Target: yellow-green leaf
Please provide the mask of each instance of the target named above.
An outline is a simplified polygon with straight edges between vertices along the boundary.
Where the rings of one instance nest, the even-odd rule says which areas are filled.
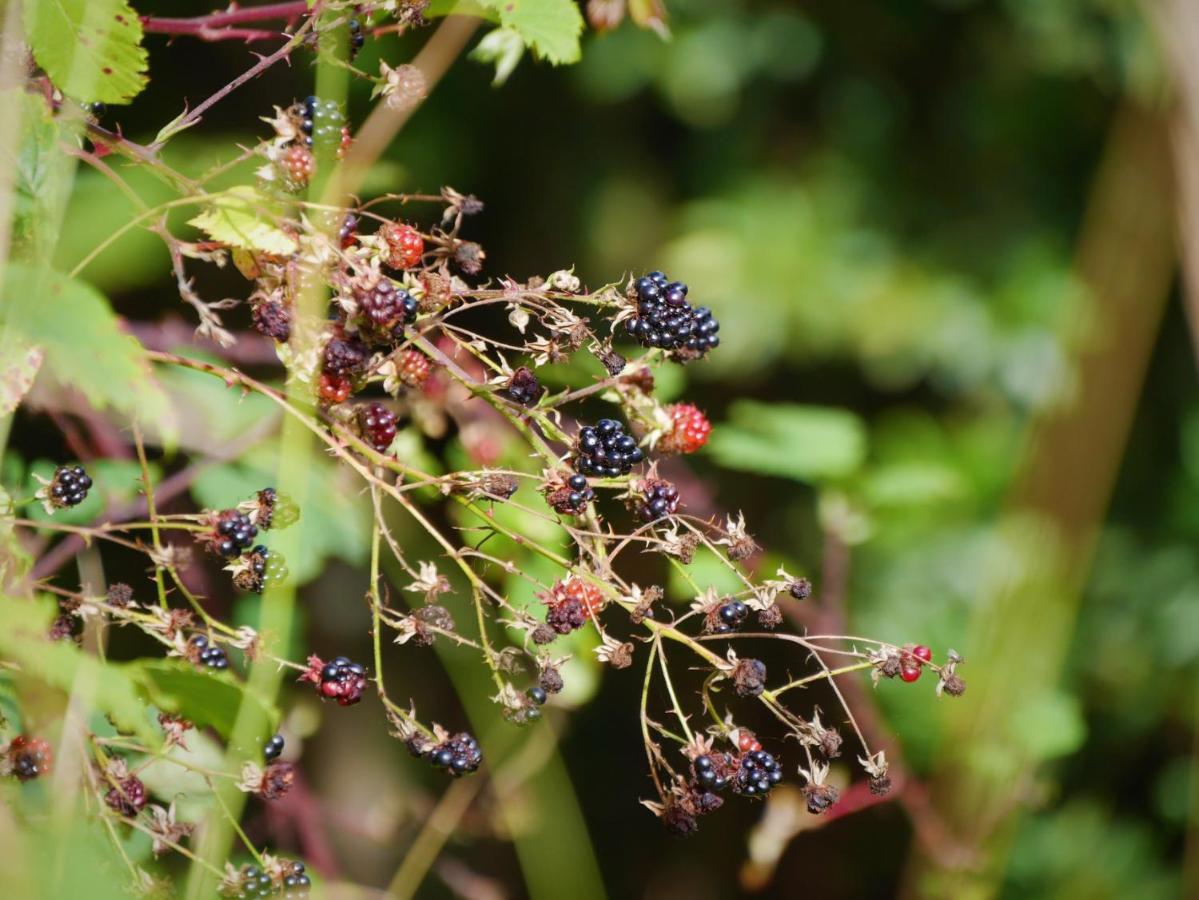
[[[296,239],[278,227],[278,216],[276,206],[253,187],[238,186],[215,196],[209,208],[188,223],[201,229],[212,239],[230,246],[278,255],[290,255],[298,249]]]
[[[34,0],[23,5],[27,38],[36,61],[47,73],[56,86],[69,96],[84,102],[127,103],[143,89],[146,83],[147,53],[141,44],[143,31],[140,18],[125,0]]]
[[[574,0],[482,0],[482,5],[494,10],[498,15],[501,24],[516,31],[536,55],[556,65],[576,62],[580,57],[580,37],[585,23]]]

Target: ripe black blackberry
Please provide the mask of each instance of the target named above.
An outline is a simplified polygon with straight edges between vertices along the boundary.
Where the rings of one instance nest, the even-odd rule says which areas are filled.
[[[550,606],[547,611],[546,624],[558,634],[567,634],[584,626],[590,615],[588,608],[582,600],[574,598],[567,598]]]
[[[332,337],[325,346],[323,357],[323,369],[325,373],[343,376],[352,376],[357,374],[365,367],[370,355],[368,348],[359,341],[336,337]]]
[[[252,898],[273,896],[277,890],[271,875],[255,865],[247,864],[240,870],[235,892],[230,895],[237,898]]]
[[[268,740],[264,746],[263,755],[268,762],[277,759],[281,754],[285,745],[284,739],[281,734],[275,734]]]
[[[744,753],[741,757],[739,767],[733,780],[733,787],[736,792],[748,796],[764,796],[777,784],[782,780],[783,775],[781,767],[773,755],[765,751],[759,750]]]
[[[202,634],[197,634],[192,637],[189,642],[194,649],[195,658],[198,663],[206,667],[218,670],[225,670],[229,668],[229,661],[223,648],[214,644],[210,644],[208,638]]]
[[[638,314],[626,322],[626,331],[645,347],[658,348],[670,351],[686,351],[692,355],[702,355],[719,345],[719,325],[707,307],[693,308],[686,300],[688,286],[680,282],[670,282],[662,272],[655,271],[639,279],[635,285],[638,303]]]
[[[254,328],[260,333],[279,342],[287,342],[290,336],[290,313],[287,307],[283,303],[276,300],[265,300],[254,305],[252,309],[252,319]]]
[[[57,468],[47,490],[50,504],[56,508],[77,506],[84,501],[93,482],[82,466],[61,466]]]
[[[649,479],[643,483],[643,494],[636,508],[637,515],[643,522],[651,522],[676,513],[679,506],[679,493],[677,488],[670,482],[658,479]]]
[[[545,388],[540,383],[536,376],[529,368],[522,366],[513,373],[507,385],[500,393],[515,403],[529,407],[534,406],[545,392]]]
[[[467,733],[463,732],[455,735],[443,742],[429,748],[426,752],[426,757],[434,766],[447,769],[452,775],[459,776],[476,771],[481,764],[483,757],[477,741]]]
[[[323,698],[336,699],[339,705],[346,706],[355,704],[360,701],[365,690],[366,682],[364,667],[344,657],[338,657],[321,667],[317,689]]]
[[[730,632],[740,626],[747,617],[749,610],[745,604],[737,600],[731,600],[719,606],[716,619],[712,629],[713,633],[721,634]]]
[[[378,402],[371,402],[360,409],[358,419],[363,436],[373,449],[380,453],[386,453],[397,435],[397,417],[395,412]]]
[[[542,687],[538,685],[529,689],[527,693],[529,699],[538,705],[542,705],[548,700],[547,693]]]
[[[556,511],[563,514],[572,515],[579,513],[594,499],[594,492],[590,487],[585,476],[577,473],[568,477],[565,483],[548,491],[546,495],[547,502]]]
[[[245,591],[261,594],[266,588],[282,584],[286,579],[289,573],[285,560],[279,552],[269,550],[265,545],[256,545],[246,557],[247,567],[234,577],[235,585]]]
[[[292,861],[284,875],[282,885],[282,897],[287,898],[296,898],[307,897],[312,882],[306,872],[304,864],[298,861]]]
[[[259,531],[248,515],[236,509],[227,509],[218,514],[214,539],[209,542],[215,553],[226,558],[233,558],[252,545]]]
[[[644,460],[644,453],[637,445],[636,439],[625,433],[623,425],[614,419],[601,419],[593,426],[586,426],[580,430],[576,443],[573,467],[582,475],[600,477],[616,477],[627,474],[633,466]]]
[[[301,130],[306,137],[305,141],[306,145],[320,151],[333,151],[340,145],[342,138],[342,130],[345,124],[344,116],[338,103],[332,100],[322,100],[314,96],[308,96],[300,106]]]
[[[709,791],[722,791],[728,784],[727,771],[730,767],[726,754],[721,754],[715,757],[707,755],[702,755],[695,758],[692,766],[697,783]]]

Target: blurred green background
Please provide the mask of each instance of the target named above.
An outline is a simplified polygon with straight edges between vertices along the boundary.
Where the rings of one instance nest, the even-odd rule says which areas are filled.
[[[1195,796],[1196,667],[1199,656],[1199,410],[1192,345],[1174,272],[1166,68],[1138,4],[1116,0],[816,0],[806,3],[668,0],[670,41],[626,23],[608,35],[586,35],[580,64],[559,69],[524,61],[501,88],[483,64],[459,60],[371,175],[367,190],[433,191],[448,184],[487,203],[465,232],[486,247],[488,273],[522,278],[570,266],[591,286],[656,267],[683,281],[722,321],[720,351],[659,385],[702,406],[717,425],[711,445],[682,471],[695,512],[743,513],[766,553],[763,576],[780,563],[847,597],[848,633],[959,650],[970,691],[953,703],[890,681],[873,693],[883,731],[913,772],[906,802],[892,801],[793,835],[780,802],[773,828],[755,831],[762,807],[729,803],[689,841],[672,840],[636,802],[649,794],[635,711],[640,684],[635,672],[599,671],[584,648],[568,670],[570,715],[546,723],[561,735],[560,761],[511,786],[481,786],[421,890],[422,896],[730,897],[756,888],[764,896],[1179,897],[1199,890],[1184,879]],[[320,819],[252,809],[248,829],[259,840],[310,855],[317,840],[347,880],[386,884],[443,786],[386,737],[380,715],[363,703],[304,744],[304,788],[319,798]],[[358,656],[368,644],[360,601],[368,525],[343,502],[354,487],[331,474],[317,478],[299,647]],[[149,37],[152,84],[134,104],[106,116],[134,140],[149,140],[181,105],[208,95],[251,61],[245,47]],[[308,56],[249,85],[171,145],[167,161],[194,174],[266,134],[257,117],[312,91]],[[135,233],[85,272],[144,333],[184,318],[158,238]],[[447,723],[460,723],[455,688],[479,723],[489,715],[475,661],[453,651],[406,650],[389,676]],[[96,172],[81,170],[58,252],[71,265],[129,215],[129,204]],[[185,449],[219,450],[268,414],[249,402],[233,407],[202,377],[173,376],[196,427]],[[200,479],[193,500],[220,506],[260,485],[272,456],[261,449]],[[61,452],[49,422],[21,413],[13,438],[28,458]],[[406,61],[425,36],[369,40],[357,65]],[[245,294],[237,273],[203,273],[197,283],[206,297]],[[296,694],[290,723],[301,734],[320,713]],[[353,123],[370,108],[367,87],[350,85]],[[168,197],[145,173],[129,174],[149,202]],[[226,613],[253,622],[254,602],[242,600]],[[171,15],[202,14],[206,4],[177,2]],[[588,886],[588,838],[599,883]]]

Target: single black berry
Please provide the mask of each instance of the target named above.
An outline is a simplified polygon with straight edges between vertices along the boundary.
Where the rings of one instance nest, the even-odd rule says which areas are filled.
[[[706,307],[693,308],[686,300],[688,289],[681,281],[670,282],[662,272],[655,271],[639,279],[635,285],[638,303],[638,314],[626,322],[626,331],[645,347],[658,348],[670,351],[686,351],[694,355],[702,355],[719,344],[719,324]]]
[[[547,701],[547,694],[545,690],[539,686],[535,686],[528,690],[528,696],[535,704],[542,705]]]
[[[525,406],[534,406],[545,392],[545,388],[541,385],[535,374],[527,367],[522,366],[515,371],[501,394],[516,403]]]
[[[278,758],[284,749],[284,738],[279,734],[275,734],[266,742],[263,752],[264,757],[268,762]]]
[[[636,439],[626,433],[622,424],[614,419],[601,419],[593,426],[585,426],[580,430],[575,447],[574,464],[576,471],[584,476],[605,477],[617,477],[627,474],[633,466],[644,460],[644,453],[637,445]]]
[[[56,508],[77,506],[84,501],[93,482],[82,466],[58,466],[48,489],[50,504]]]

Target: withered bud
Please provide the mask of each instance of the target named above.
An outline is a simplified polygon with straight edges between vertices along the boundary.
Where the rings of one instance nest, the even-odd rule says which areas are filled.
[[[835,804],[839,797],[839,791],[831,785],[823,784],[808,784],[802,790],[806,800],[807,810],[815,816],[825,812]]]
[[[609,348],[603,348],[596,351],[595,355],[611,376],[616,376],[623,370],[627,362],[626,358]]]
[[[781,610],[776,603],[757,611],[757,620],[760,626],[766,629],[773,629],[779,626],[783,620],[783,615]]]
[[[892,790],[892,782],[890,776],[885,775],[871,777],[868,782],[870,793],[875,796],[881,797],[886,795]]]
[[[639,390],[646,395],[652,395],[655,388],[655,381],[652,371],[648,367],[642,366],[632,373],[624,377],[622,381]]]
[[[538,625],[531,633],[531,637],[534,643],[540,645],[545,645],[553,642],[557,636],[557,632],[551,627],[543,623]]]
[[[110,585],[107,590],[106,601],[109,605],[122,608],[127,606],[132,602],[133,596],[133,590],[129,585],[121,582],[117,582]]]
[[[558,668],[552,665],[547,665],[541,672],[539,676],[539,686],[548,693],[553,694],[559,693],[564,688],[564,682],[561,674]]]
[[[808,578],[796,578],[790,584],[788,589],[792,597],[798,600],[802,600],[811,596],[813,587]]]
[[[624,642],[614,649],[608,657],[608,663],[615,669],[624,669],[632,665],[634,649],[633,643],[628,642]]]
[[[963,695],[966,689],[966,685],[963,679],[954,673],[945,677],[942,682],[942,690],[951,696],[957,697]]]
[[[736,693],[742,697],[757,697],[764,691],[767,676],[766,665],[759,660],[746,658],[738,661],[733,673],[733,677]]]
[[[901,670],[901,662],[898,656],[888,656],[877,664],[877,669],[884,677],[893,678],[899,675]]]
[[[486,254],[482,246],[475,242],[469,241],[458,241],[454,243],[453,256],[455,262],[463,272],[469,275],[476,275],[481,271]]]
[[[296,776],[295,767],[292,763],[284,761],[276,761],[269,764],[263,773],[256,795],[264,800],[274,800],[283,797],[293,786]]]
[[[677,803],[669,803],[663,812],[661,817],[666,830],[677,836],[685,836],[695,833],[698,829],[698,825],[694,816]]]
[[[842,742],[842,738],[840,734],[836,729],[826,728],[820,736],[819,748],[822,754],[828,759],[836,758],[840,755]]]

